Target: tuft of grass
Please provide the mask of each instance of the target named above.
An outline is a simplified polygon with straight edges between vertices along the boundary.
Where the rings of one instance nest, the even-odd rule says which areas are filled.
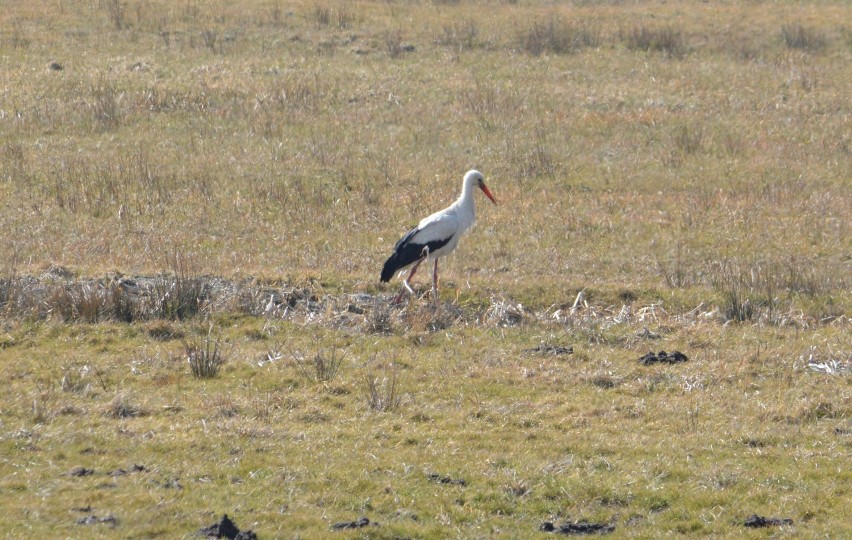
[[[118,391],[104,412],[105,416],[112,418],[131,418],[145,415],[145,411],[134,403],[130,392]]]
[[[89,87],[90,99],[88,103],[88,107],[95,126],[99,131],[108,131],[116,129],[121,123],[121,116],[122,112],[119,104],[120,94],[113,82],[102,74],[97,80],[91,83]]]
[[[202,42],[206,48],[208,48],[211,52],[216,53],[217,51],[217,44],[219,37],[218,32],[214,29],[206,29],[201,31],[201,36]]]
[[[13,20],[11,27],[11,34],[9,39],[10,45],[13,49],[25,49],[29,48],[31,41],[27,36],[25,31],[22,26],[21,22],[18,20]]]
[[[459,51],[472,49],[478,45],[479,28],[476,22],[472,18],[467,20],[443,25],[435,41],[438,45],[452,48]]]
[[[125,19],[127,4],[119,0],[99,0],[99,7],[105,11],[110,22],[115,30],[122,30],[126,27]]]
[[[816,28],[805,26],[799,23],[790,23],[782,26],[780,32],[782,40],[785,46],[791,49],[795,49],[813,53],[822,52],[828,44],[828,40],[827,36]]]
[[[623,34],[622,38],[627,48],[631,50],[637,50],[649,52],[660,52],[671,58],[680,58],[686,55],[687,51],[687,44],[683,32],[671,26],[667,26],[660,28],[650,28],[646,26],[635,26],[630,30]]]
[[[56,399],[55,386],[51,384],[45,384],[41,381],[36,381],[36,386],[31,403],[30,414],[31,421],[36,424],[42,424],[50,421],[56,414]]]
[[[404,51],[403,42],[402,44],[403,34],[401,30],[390,30],[385,33],[384,38],[384,42],[387,53],[392,58],[398,58]]]
[[[14,265],[0,276],[0,314],[4,314],[8,315],[14,312],[17,303],[16,299],[20,294],[18,281],[15,274]]]
[[[670,136],[670,140],[669,153],[666,160],[667,164],[674,167],[680,167],[688,157],[699,153],[704,146],[705,136],[705,131],[701,124],[697,122],[692,122],[687,124],[676,126]]]
[[[311,15],[315,23],[319,26],[331,26],[340,29],[349,29],[355,21],[356,17],[351,3],[347,2],[335,2],[333,6],[327,3],[318,3],[314,5]]]
[[[322,350],[317,351],[310,359],[306,359],[300,352],[293,353],[292,356],[295,364],[299,372],[306,380],[320,382],[329,383],[333,381],[339,371],[346,353],[335,349],[331,349],[330,353]]]
[[[138,318],[137,308],[129,297],[121,288],[98,282],[63,284],[54,286],[50,294],[44,303],[47,313],[65,322],[80,321],[90,323],[96,323],[111,320],[126,322],[132,322]]]
[[[703,127],[697,123],[692,123],[680,126],[672,133],[672,143],[677,153],[681,155],[689,155],[697,153],[702,147],[705,136]]]
[[[166,258],[171,270],[170,274],[162,273],[155,286],[155,296],[151,312],[151,316],[164,319],[181,320],[187,319],[199,314],[206,304],[206,296],[204,283],[196,269],[196,260],[192,254],[182,253],[175,251]]]
[[[226,362],[226,358],[221,351],[219,339],[213,335],[213,325],[211,324],[204,338],[192,342],[184,341],[184,351],[189,364],[192,375],[196,378],[201,379],[215,378],[219,373],[220,369]]]
[[[64,392],[79,394],[85,394],[91,389],[91,385],[89,381],[89,375],[93,370],[87,365],[81,365],[77,362],[69,362],[62,366],[62,376],[59,382],[59,388]]]
[[[369,374],[365,377],[364,388],[364,395],[369,409],[376,412],[388,412],[393,411],[399,408],[402,398],[398,385],[397,369],[395,365],[391,365],[386,371],[391,372],[388,374],[378,375],[374,373]]]
[[[545,53],[562,54],[576,52],[585,48],[598,48],[601,43],[601,31],[599,27],[587,22],[580,24],[568,24],[559,16],[553,15],[545,20],[534,21],[529,27],[519,31],[517,39],[520,49],[534,56],[538,56]]]

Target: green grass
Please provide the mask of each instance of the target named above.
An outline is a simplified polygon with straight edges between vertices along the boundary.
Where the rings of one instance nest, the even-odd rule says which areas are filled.
[[[382,524],[375,534],[429,536],[454,527],[466,535],[484,527],[510,536],[529,535],[544,520],[563,518],[614,521],[623,535],[654,535],[669,531],[734,534],[749,513],[793,518],[795,534],[840,533],[846,525],[838,518],[849,499],[849,474],[843,464],[851,442],[834,430],[849,427],[848,376],[820,375],[805,368],[811,341],[792,328],[721,327],[713,321],[669,329],[661,340],[614,346],[593,344],[564,335],[549,339],[575,343],[575,355],[556,357],[524,352],[553,327],[536,323],[524,327],[456,326],[447,333],[368,335],[316,325],[238,318],[218,321],[233,349],[217,379],[193,379],[180,341],[158,341],[125,325],[23,325],[13,329],[14,344],[4,350],[19,360],[2,366],[10,383],[4,412],[4,489],[17,493],[4,513],[13,534],[80,534],[72,508],[84,506],[118,517],[120,534],[149,535],[191,532],[225,512],[262,534],[321,534],[331,523],[364,515]],[[315,343],[334,343],[349,350],[335,379],[325,382],[307,377],[291,356],[259,363],[280,342],[306,351]],[[368,376],[389,376],[396,371],[400,405],[381,412],[372,407],[365,381]],[[649,348],[690,350],[690,363],[676,366],[642,367],[634,360]],[[464,486],[435,484],[427,478],[432,472],[466,480]],[[823,328],[824,339],[842,348],[844,329]],[[111,478],[107,472],[139,463],[147,471]],[[81,479],[62,475],[78,465],[96,470]],[[263,325],[269,337],[246,337],[247,329]],[[206,336],[206,328],[180,323],[190,335]],[[114,414],[117,401],[135,414]],[[643,325],[626,323],[632,333]]]
[[[543,521],[583,520],[616,524],[616,538],[673,535],[848,537],[850,417],[852,277],[849,117],[850,7],[844,2],[756,2],[741,4],[482,2],[174,2],[126,0],[85,4],[10,2],[0,19],[0,321],[0,374],[6,382],[0,413],[0,529],[13,537],[183,537],[227,515],[262,537],[530,537]],[[395,309],[387,304],[399,284],[378,285],[378,270],[400,233],[456,196],[463,172],[480,168],[501,205],[478,204],[478,225],[442,267],[442,308],[419,301]],[[224,361],[210,377],[194,378],[186,352],[211,345]],[[642,367],[637,358],[662,349],[687,353],[685,364]],[[749,531],[741,523],[751,514],[794,519],[794,526]],[[364,515],[379,526],[332,534],[331,524]],[[573,347],[573,354],[552,356],[531,351],[543,344]],[[89,514],[116,517],[117,523],[76,524]],[[837,374],[819,373],[809,363],[835,366]],[[95,470],[88,476],[68,476],[76,466]],[[110,476],[137,463],[146,470]],[[151,287],[139,297],[132,280]],[[433,473],[465,484],[435,482]]]

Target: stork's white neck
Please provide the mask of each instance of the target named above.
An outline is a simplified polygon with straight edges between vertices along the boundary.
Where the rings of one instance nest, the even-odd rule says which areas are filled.
[[[474,198],[474,193],[476,182],[465,179],[462,185],[462,189],[460,197],[455,201],[460,205],[471,205],[473,208]]]
[[[476,180],[465,178],[462,187],[462,191],[459,197],[452,205],[458,215],[460,228],[465,230],[474,224],[475,220],[474,194],[477,184]]]

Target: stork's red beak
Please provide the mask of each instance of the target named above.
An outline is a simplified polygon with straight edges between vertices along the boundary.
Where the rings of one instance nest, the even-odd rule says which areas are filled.
[[[487,187],[483,182],[479,186],[486,196],[491,200],[493,204],[497,205],[497,202],[495,198]]]

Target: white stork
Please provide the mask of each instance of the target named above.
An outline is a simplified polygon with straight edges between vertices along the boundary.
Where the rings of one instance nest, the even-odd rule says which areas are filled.
[[[437,300],[438,258],[452,252],[456,247],[462,234],[475,223],[474,198],[474,188],[479,188],[496,205],[496,200],[485,184],[483,174],[476,170],[470,170],[464,175],[461,196],[450,206],[423,219],[396,243],[393,253],[384,264],[381,275],[381,282],[387,282],[399,271],[412,267],[408,277],[403,280],[403,288],[395,299],[395,303],[399,302],[405,292],[414,293],[409,283],[421,263],[427,259],[434,261],[432,288],[433,295]]]

